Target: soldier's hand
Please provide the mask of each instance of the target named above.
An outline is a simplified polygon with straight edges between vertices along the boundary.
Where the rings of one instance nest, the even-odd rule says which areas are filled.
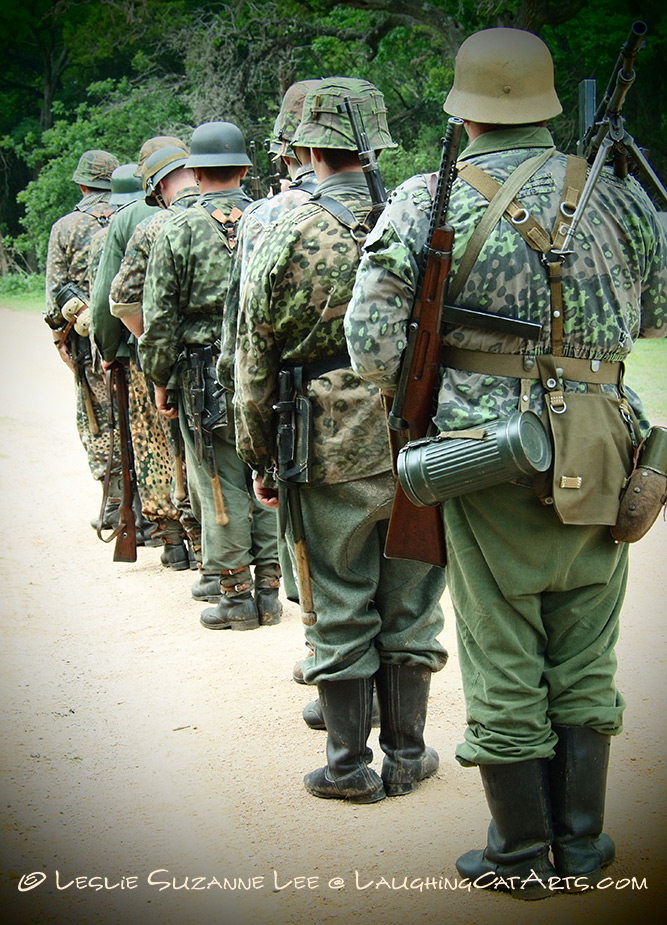
[[[75,368],[67,344],[66,340],[60,341],[54,339],[54,343],[63,362],[69,367],[72,372],[75,372]]]
[[[264,506],[276,509],[278,508],[278,493],[276,489],[267,487],[262,484],[262,476],[259,475],[253,479],[253,489],[258,502]]]
[[[155,404],[160,414],[171,420],[178,418],[178,411],[167,399],[167,390],[165,386],[158,386],[156,385],[154,390],[155,392]]]

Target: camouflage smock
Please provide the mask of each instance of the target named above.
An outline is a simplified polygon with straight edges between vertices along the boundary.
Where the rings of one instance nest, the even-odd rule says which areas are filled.
[[[199,189],[194,186],[188,186],[178,191],[174,196],[168,208],[146,217],[135,228],[128,242],[119,269],[112,282],[109,294],[110,314],[117,318],[122,318],[141,315],[145,277],[150,251],[159,231],[165,222],[169,221],[174,215],[193,204],[199,196]]]
[[[79,201],[74,210],[56,221],[50,231],[47,254],[45,287],[46,301],[46,313],[56,324],[65,325],[65,321],[55,302],[55,296],[66,282],[73,282],[89,295],[89,273],[90,247],[92,239],[101,228],[107,225],[115,210],[109,203],[110,191],[96,191],[87,194]]]
[[[261,471],[271,468],[274,451],[275,422],[272,407],[278,397],[278,373],[281,367],[315,363],[326,358],[341,358],[341,366],[309,381],[307,391],[313,407],[312,483],[351,481],[388,471],[390,464],[386,426],[377,389],[361,381],[348,364],[342,321],[349,301],[359,258],[359,246],[351,231],[314,200],[285,214],[274,226],[250,260],[241,294],[238,337],[235,363],[237,451],[243,460]],[[341,172],[320,183],[317,192],[342,202],[361,222],[369,212],[371,200],[361,172]]]
[[[566,257],[563,269],[564,328],[563,356],[612,361],[624,360],[637,337],[661,337],[667,335],[667,249],[656,213],[639,184],[631,177],[621,181],[605,168],[574,237],[572,254]],[[415,297],[417,263],[428,234],[431,201],[425,177],[416,176],[397,187],[366,245],[345,325],[353,365],[368,382],[387,389],[394,387],[405,342],[406,323]],[[538,253],[531,250],[511,224],[503,217],[485,242],[457,303],[461,306],[544,324],[539,342],[465,327],[448,328],[442,342],[456,347],[493,353],[538,355],[550,352],[551,329],[547,278]],[[520,385],[519,379],[444,369],[434,421],[440,430],[459,430],[489,422],[518,408]],[[461,154],[501,183],[525,160],[553,145],[548,129],[519,127],[483,134]],[[566,157],[558,152],[523,186],[517,198],[548,232],[552,228],[564,181]],[[456,179],[447,216],[455,231],[452,279],[470,237],[488,204],[469,184]],[[540,414],[543,394],[540,381],[532,382],[529,408]],[[629,399],[640,416],[642,403],[627,389]],[[585,390],[583,383],[566,383],[566,389]]]
[[[237,240],[232,260],[228,290],[223,318],[221,341],[221,352],[217,365],[218,380],[229,389],[233,391],[233,368],[238,316],[239,296],[243,281],[243,277],[252,253],[262,239],[267,230],[286,212],[303,204],[309,199],[317,184],[312,168],[310,164],[300,167],[288,188],[274,196],[253,202],[245,211],[239,223]]]
[[[185,345],[212,345],[219,341],[231,259],[231,249],[212,218],[200,206],[209,206],[228,216],[236,209],[243,211],[252,201],[242,189],[236,188],[202,194],[194,205],[176,215],[160,229],[149,256],[144,289],[144,332],[139,341],[139,356],[145,375],[157,384],[177,388],[177,379],[170,382],[172,374],[179,375],[175,365]]]

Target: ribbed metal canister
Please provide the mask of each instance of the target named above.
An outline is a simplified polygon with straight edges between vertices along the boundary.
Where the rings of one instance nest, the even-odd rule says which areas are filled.
[[[410,443],[399,452],[397,463],[397,471],[401,486],[412,503],[418,506],[432,506],[450,498],[472,491],[506,482],[518,475],[534,475],[547,470],[551,464],[552,454],[550,440],[540,418],[531,411],[513,413],[508,418],[484,426],[484,438],[460,437],[450,438],[434,437]]]

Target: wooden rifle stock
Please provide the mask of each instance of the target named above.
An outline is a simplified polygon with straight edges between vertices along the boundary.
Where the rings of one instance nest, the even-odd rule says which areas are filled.
[[[119,509],[119,524],[113,534],[116,540],[113,557],[113,561],[122,562],[134,562],[137,558],[137,551],[135,520],[133,501],[136,485],[136,479],[134,467],[134,460],[129,419],[128,389],[125,368],[120,362],[114,361],[111,367],[111,376],[112,388],[115,393],[121,456],[122,482],[122,496]]]
[[[397,392],[388,419],[394,464],[400,445],[426,436],[434,413],[435,388],[439,365],[441,316],[450,268],[454,235],[453,228],[444,220],[455,173],[455,165],[462,129],[462,120],[450,118],[445,139],[427,246],[424,255],[421,280],[408,328],[408,341],[404,355]],[[411,559],[443,567],[447,561],[441,507],[419,507],[412,505],[398,481],[385,546],[386,557]]]

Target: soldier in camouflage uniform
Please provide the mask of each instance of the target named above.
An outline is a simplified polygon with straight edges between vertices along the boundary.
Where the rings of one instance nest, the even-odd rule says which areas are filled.
[[[383,548],[394,490],[385,420],[377,388],[363,383],[350,367],[343,334],[343,318],[351,292],[371,203],[348,118],[339,114],[336,106],[348,95],[360,105],[372,146],[377,150],[392,146],[382,94],[366,81],[331,77],[307,94],[293,146],[310,147],[319,186],[311,200],[281,216],[252,257],[241,299],[235,367],[238,453],[257,470],[256,491],[265,502],[276,506],[278,495],[271,478],[276,460],[276,423],[273,406],[277,402],[279,373],[282,368],[300,368],[312,410],[311,481],[299,487],[317,622],[305,630],[315,654],[304,661],[304,679],[317,685],[327,732],[327,766],[305,776],[304,785],[312,795],[366,803],[409,792],[438,769],[438,753],[424,745],[423,735],[431,673],[444,666],[446,653],[436,638],[444,623],[439,603],[444,587],[444,572],[419,563],[384,559]],[[381,778],[368,764],[374,678],[377,684],[381,716],[380,742],[385,754]]]
[[[121,321],[111,316],[109,308],[109,292],[112,280],[119,268],[129,237],[138,222],[157,211],[157,203],[147,204],[142,196],[136,200],[123,203],[117,210],[114,221],[110,225],[99,260],[90,296],[90,314],[91,336],[101,358],[103,366],[108,365],[117,358],[124,362],[131,354],[126,331]],[[178,139],[171,136],[156,136],[145,141],[141,148],[135,173],[140,178],[145,160],[155,150],[169,144],[177,144],[187,153],[185,145]],[[150,535],[154,527],[141,516],[141,499],[135,495],[134,503],[137,528],[137,542],[141,545],[159,545],[159,539],[153,539]],[[114,474],[110,494],[112,498],[120,492],[120,474]],[[105,516],[116,504],[108,501]],[[102,526],[110,526],[108,520]]]
[[[594,523],[562,523],[551,504],[541,504],[530,483],[485,488],[444,501],[448,582],[456,616],[468,725],[456,755],[462,766],[479,766],[492,818],[485,851],[469,851],[457,861],[458,872],[472,880],[516,877],[515,896],[531,899],[548,895],[540,883],[523,884],[533,870],[543,883],[552,875],[576,878],[580,889],[596,882],[615,855],[613,841],[602,833],[610,736],[620,733],[624,702],[615,685],[615,646],[627,575],[628,547],[614,541],[607,526]],[[554,223],[565,184],[566,157],[555,149],[545,121],[562,111],[554,87],[551,54],[536,36],[518,30],[490,29],[469,37],[460,48],[445,111],[463,119],[470,142],[462,153],[447,216],[455,230],[453,287],[470,238],[487,207],[487,198],[466,179],[474,166],[501,183],[533,157],[533,174],[516,193],[515,223],[503,216],[491,230],[458,297],[461,306],[542,324],[542,333],[534,340],[462,326],[446,329],[443,373],[434,421],[437,432],[477,428],[520,409],[541,413],[549,390],[563,388],[566,405],[574,393],[618,396],[620,365],[638,336],[664,336],[667,307],[666,251],[656,214],[645,193],[631,176],[621,181],[604,168],[562,266],[562,309],[550,301],[546,266],[517,230],[530,217],[547,229]],[[344,326],[354,366],[367,381],[390,391],[395,385],[415,290],[417,263],[428,235],[430,206],[429,177],[414,177],[397,188],[367,244]],[[555,377],[543,385],[537,370],[555,354]],[[601,457],[593,480],[604,479]],[[579,433],[574,442],[586,443],[588,433]],[[640,417],[642,406],[627,392]]]
[[[233,391],[233,363],[236,339],[239,298],[244,276],[251,254],[257,247],[268,229],[283,213],[304,203],[314,191],[317,183],[310,160],[310,149],[305,147],[293,148],[291,142],[301,119],[304,99],[307,91],[317,85],[317,80],[298,81],[289,87],[284,96],[279,114],[275,120],[268,148],[274,160],[282,159],[290,177],[289,185],[278,194],[252,203],[244,212],[239,224],[237,241],[233,255],[223,321],[221,354],[217,364],[218,379],[225,387]],[[279,536],[279,556],[287,599],[298,603],[298,591],[285,545]],[[295,680],[304,683],[300,659],[294,669]]]
[[[91,475],[100,482],[104,477],[111,442],[112,426],[104,375],[93,359],[86,325],[82,327],[82,319],[67,321],[56,298],[66,283],[73,283],[82,291],[84,298],[89,296],[89,280],[90,244],[96,233],[108,224],[115,207],[109,203],[112,171],[119,165],[116,157],[103,150],[91,150],[82,153],[72,179],[82,191],[82,198],[72,212],[59,219],[52,227],[49,239],[46,270],[46,321],[52,329],[55,343],[63,360],[74,372],[76,387],[76,419],[79,436],[86,452]],[[117,454],[115,465],[119,470],[121,457]]]
[[[236,456],[231,401],[216,382],[215,365],[219,356],[222,316],[237,222],[250,200],[239,186],[250,164],[242,132],[232,123],[214,122],[199,126],[192,135],[190,156],[185,165],[193,167],[201,192],[198,202],[163,226],[151,249],[144,289],[144,331],[138,345],[144,374],[155,383],[156,407],[171,418],[179,416],[185,451],[191,500],[202,527],[202,596],[206,581],[221,595],[217,606],[203,611],[201,621],[206,628],[244,630],[280,622],[282,606],[278,598],[280,578],[275,514],[260,507],[252,493],[250,471]],[[175,391],[178,413],[171,401]]]
[[[199,194],[192,170],[184,167],[188,152],[179,145],[167,145],[154,150],[144,161],[142,182],[147,204],[161,206],[156,214],[148,215],[137,224],[129,240],[118,272],[112,282],[109,295],[109,311],[112,317],[120,319],[131,334],[128,343],[130,350],[127,367],[131,428],[138,488],[144,517],[157,528],[152,537],[162,542],[161,564],[176,571],[197,566],[197,558],[201,558],[201,530],[188,499],[178,427],[174,436],[173,425],[157,412],[152,394],[152,385],[148,383],[137,362],[136,340],[143,331],[141,309],[145,274],[151,245],[163,224],[180,211],[194,203]],[[190,551],[184,542],[186,536],[189,542]]]

